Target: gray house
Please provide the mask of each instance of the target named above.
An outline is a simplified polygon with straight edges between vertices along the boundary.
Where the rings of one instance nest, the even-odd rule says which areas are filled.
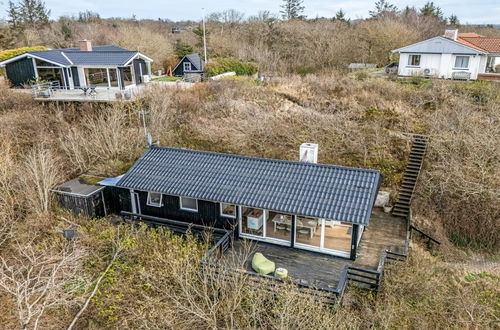
[[[71,48],[28,52],[4,61],[0,63],[0,67],[5,67],[8,79],[13,86],[21,86],[36,80],[47,82],[64,89],[73,89],[91,86],[98,88],[125,89],[131,86],[142,84],[145,76],[150,75],[152,59],[137,51],[131,51],[115,46],[93,46],[89,40],[81,40],[79,48]]]

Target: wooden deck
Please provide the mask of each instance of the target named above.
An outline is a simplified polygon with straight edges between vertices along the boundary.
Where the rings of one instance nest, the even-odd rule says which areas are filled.
[[[368,228],[366,227],[357,250],[357,257],[354,263],[355,266],[375,270],[377,268],[380,257],[384,250],[388,250],[392,252],[403,253],[407,235],[407,222],[405,219],[393,216],[384,212],[378,208],[374,208]]]
[[[321,288],[326,288],[335,289],[344,266],[352,264],[351,260],[331,256],[288,247],[242,239],[234,241],[232,248],[225,255],[220,263],[226,267],[242,269],[254,273],[251,266],[251,260],[255,252],[260,252],[275,263],[277,267],[281,267],[287,269],[290,278],[301,282],[305,284],[312,285]]]
[[[281,267],[287,269],[291,279],[320,288],[335,289],[339,280],[341,273],[345,266],[355,266],[376,271],[383,252],[387,250],[402,253],[406,244],[407,232],[407,223],[405,219],[392,216],[378,209],[374,209],[369,225],[365,230],[358,248],[356,261],[294,248],[244,239],[235,240],[232,247],[225,254],[219,262],[225,267],[242,269],[254,274],[251,265],[251,260],[255,252],[260,252],[272,261],[276,263],[276,267]]]

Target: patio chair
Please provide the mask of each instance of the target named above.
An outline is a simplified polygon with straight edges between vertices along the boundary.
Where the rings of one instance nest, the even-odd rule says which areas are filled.
[[[275,263],[266,258],[262,253],[258,252],[254,254],[252,261],[252,269],[258,273],[265,275],[266,275],[275,271]]]

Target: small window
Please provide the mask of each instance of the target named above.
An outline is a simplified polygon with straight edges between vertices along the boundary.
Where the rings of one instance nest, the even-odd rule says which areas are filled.
[[[162,205],[162,193],[148,192],[147,203],[148,206],[161,207]]]
[[[468,69],[469,67],[469,56],[457,56],[456,55],[454,68],[461,69]]]
[[[408,61],[408,65],[411,66],[420,66],[421,56],[422,55],[409,55]]]
[[[191,71],[191,63],[189,62],[185,62],[183,63],[184,69],[184,71]]]
[[[197,199],[190,198],[186,197],[180,197],[180,208],[183,210],[194,211],[198,211],[198,204]]]
[[[220,206],[220,212],[221,216],[236,218],[236,205],[232,204],[221,203]]]

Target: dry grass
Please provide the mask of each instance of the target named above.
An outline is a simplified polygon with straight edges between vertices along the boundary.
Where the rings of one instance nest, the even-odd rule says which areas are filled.
[[[472,254],[455,246],[481,247],[493,252],[498,251],[499,131],[500,95],[496,84],[490,84],[418,80],[393,82],[379,79],[359,79],[337,75],[276,78],[268,85],[245,79],[201,84],[191,89],[152,89],[135,103],[106,106],[63,106],[35,104],[27,97],[4,89],[0,91],[0,255],[5,258],[14,255],[14,241],[27,242],[37,236],[37,248],[61,239],[57,231],[70,225],[57,217],[47,192],[50,186],[85,172],[108,175],[121,174],[143,152],[145,141],[138,110],[146,108],[148,127],[159,144],[296,160],[298,144],[306,141],[320,143],[320,162],[380,169],[384,175],[384,186],[394,192],[405,165],[409,139],[402,134],[407,131],[430,134],[431,144],[414,207],[417,225],[442,239],[445,246],[436,258],[416,248],[407,268],[389,270],[384,292],[376,297],[361,291],[346,297],[344,308],[331,310],[299,294],[292,286],[274,296],[263,290],[259,290],[242,275],[223,282],[216,274],[200,271],[197,263],[205,248],[192,238],[181,238],[164,231],[126,226],[119,230],[104,220],[68,219],[78,224],[82,247],[90,252],[81,269],[78,290],[70,295],[67,307],[49,308],[40,323],[65,327],[88,296],[93,282],[104,269],[111,256],[114,244],[119,244],[124,250],[102,282],[102,288],[78,323],[81,328],[274,328],[398,328],[427,327],[488,328],[498,319],[498,273],[493,256]],[[0,323],[1,328],[17,327],[12,308],[15,304],[3,291]],[[489,261],[488,266],[477,268],[478,259]]]

